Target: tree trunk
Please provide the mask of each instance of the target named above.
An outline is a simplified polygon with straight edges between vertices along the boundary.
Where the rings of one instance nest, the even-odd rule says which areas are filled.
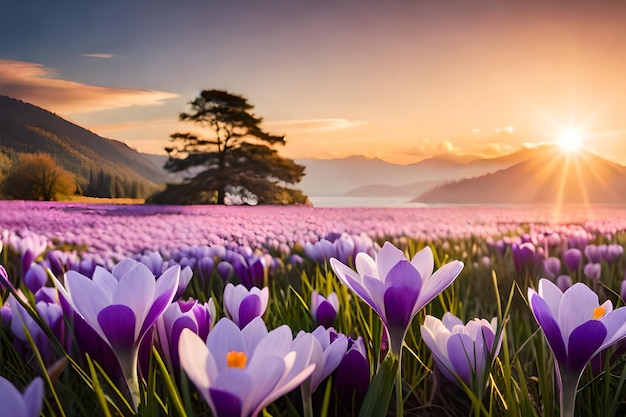
[[[218,189],[217,201],[216,204],[220,205],[224,205],[225,203],[225,190],[222,186],[222,188]]]

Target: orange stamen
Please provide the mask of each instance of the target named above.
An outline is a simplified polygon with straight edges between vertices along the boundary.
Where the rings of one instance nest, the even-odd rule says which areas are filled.
[[[605,307],[601,306],[600,307],[594,308],[593,315],[593,320],[599,320],[603,318],[605,314]]]
[[[227,366],[230,368],[236,368],[241,369],[245,368],[247,360],[247,356],[244,352],[232,351],[227,353]]]

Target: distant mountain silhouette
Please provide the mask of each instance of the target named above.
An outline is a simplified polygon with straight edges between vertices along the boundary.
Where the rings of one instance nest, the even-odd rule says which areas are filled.
[[[435,186],[451,181],[485,174],[509,167],[528,158],[529,149],[524,149],[502,157],[487,159],[471,156],[459,156],[452,154],[442,154],[408,165],[393,164],[382,160],[356,156],[339,159],[324,160],[316,159],[302,159],[295,161],[306,167],[306,175],[299,185],[307,195],[320,196],[386,197],[404,197],[410,199]]]
[[[0,151],[14,158],[17,153],[45,153],[51,155],[59,165],[76,174],[85,195],[100,197],[144,197],[156,190],[158,184],[165,182],[167,178],[161,170],[139,153],[121,142],[101,137],[46,110],[10,97],[0,96]]]
[[[412,201],[427,203],[477,204],[481,203],[494,204],[529,204],[572,203],[602,203],[607,204],[626,203],[626,167],[612,162],[586,151],[575,153],[565,153],[554,145],[545,145],[534,149],[526,149],[524,155],[526,159],[508,168],[480,176],[456,181],[441,185],[421,194]]]

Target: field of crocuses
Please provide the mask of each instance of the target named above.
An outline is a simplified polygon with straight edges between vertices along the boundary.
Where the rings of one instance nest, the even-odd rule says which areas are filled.
[[[567,207],[556,214],[553,207],[437,207],[414,209],[323,209],[308,207],[253,207],[102,205],[4,201],[0,203],[0,283],[2,298],[0,341],[0,402],[11,416],[351,416],[560,416],[588,415],[621,416],[626,413],[626,341],[625,273],[626,207]]]

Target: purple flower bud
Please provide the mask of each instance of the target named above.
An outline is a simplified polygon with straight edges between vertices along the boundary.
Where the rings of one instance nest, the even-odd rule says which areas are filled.
[[[212,257],[206,256],[200,259],[197,263],[196,266],[200,280],[204,284],[208,283],[215,267],[215,263]]]
[[[38,290],[44,286],[48,278],[46,270],[39,264],[33,263],[28,270],[25,275],[24,280],[26,286],[32,293],[36,293]]]
[[[516,269],[519,273],[526,269],[535,267],[536,255],[536,249],[534,245],[530,242],[525,242],[520,244],[513,244],[512,247],[514,263]]]
[[[584,267],[583,271],[585,276],[589,278],[590,279],[597,281],[600,279],[601,275],[601,264],[597,263],[589,263],[584,266]]]
[[[561,275],[557,278],[556,283],[557,287],[563,292],[567,290],[572,284],[572,280],[570,276],[566,275]]]
[[[626,300],[626,279],[621,282],[620,293],[620,295],[622,299],[622,300]]]
[[[590,244],[585,247],[584,252],[586,257],[590,263],[600,263],[602,259],[602,253],[598,246],[594,245],[595,244]]]
[[[269,297],[269,289],[266,287],[262,289],[254,287],[248,291],[242,284],[235,286],[228,282],[224,290],[223,304],[224,308],[231,318],[233,322],[242,329],[256,317],[261,317],[267,308]]]
[[[580,250],[576,248],[571,248],[566,251],[563,256],[563,259],[567,267],[571,271],[577,271],[580,265],[582,255]]]
[[[369,365],[363,337],[359,337],[355,340],[348,336],[348,348],[341,362],[333,374],[333,381],[339,400],[348,411],[348,415],[358,415],[360,407],[369,386],[370,378]],[[352,410],[354,404],[355,410]]]
[[[543,265],[546,275],[551,278],[555,278],[559,275],[561,266],[561,262],[559,258],[553,257],[549,257],[543,261]]]
[[[608,245],[607,249],[606,258],[607,262],[612,263],[614,262],[623,255],[624,251],[624,250],[623,246],[616,244],[610,244],[612,245]]]
[[[320,295],[317,291],[312,291],[311,312],[315,321],[326,328],[332,327],[336,317],[339,307],[339,301],[335,292],[333,292],[326,298]]]
[[[223,281],[227,281],[231,276],[233,273],[234,269],[232,264],[226,261],[220,261],[217,266],[217,270]]]

